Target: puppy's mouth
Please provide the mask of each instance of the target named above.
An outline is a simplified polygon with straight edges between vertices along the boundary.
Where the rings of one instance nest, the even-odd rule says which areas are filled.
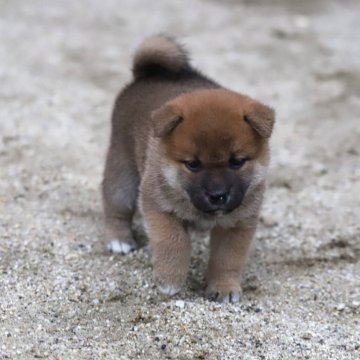
[[[224,216],[231,213],[241,205],[241,203],[231,204],[226,205],[222,206],[214,206],[212,207],[201,204],[195,204],[193,201],[193,205],[205,215],[209,216],[210,217],[219,217]]]
[[[232,212],[235,209],[212,209],[208,210],[203,210],[204,213],[213,216],[220,216],[225,215]]]

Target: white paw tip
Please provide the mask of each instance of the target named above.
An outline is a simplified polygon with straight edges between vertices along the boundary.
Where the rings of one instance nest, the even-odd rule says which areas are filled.
[[[176,288],[172,286],[158,286],[160,292],[164,294],[169,296],[173,296],[174,295],[180,291],[180,288]]]
[[[241,298],[241,294],[237,292],[231,294],[230,302],[233,303],[237,303],[239,302]]]
[[[108,241],[106,247],[107,245],[107,250],[113,253],[117,253],[126,254],[133,250],[135,248],[133,245],[123,242],[120,241],[116,239],[114,239]]]

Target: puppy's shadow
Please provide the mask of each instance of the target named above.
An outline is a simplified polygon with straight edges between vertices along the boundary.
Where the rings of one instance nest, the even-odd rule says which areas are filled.
[[[190,230],[189,233],[191,241],[192,247],[192,253],[190,267],[187,281],[186,288],[189,292],[189,297],[192,293],[195,297],[198,296],[203,296],[204,294],[206,285],[205,278],[206,271],[209,258],[210,240],[210,232],[201,232]]]

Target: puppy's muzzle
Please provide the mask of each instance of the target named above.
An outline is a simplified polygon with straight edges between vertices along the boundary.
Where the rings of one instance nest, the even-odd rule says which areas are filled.
[[[207,213],[211,214],[215,214],[226,213],[231,211],[240,204],[236,201],[236,205],[234,202],[234,197],[231,190],[231,187],[217,187],[214,189],[208,189],[204,190],[201,197],[203,202],[202,210]]]
[[[208,200],[211,205],[215,206],[219,206],[226,205],[227,201],[228,203],[229,196],[228,192],[219,190],[221,191],[217,191],[207,192],[206,195]]]
[[[213,179],[210,175],[204,176],[204,179],[200,185],[194,184],[186,189],[194,206],[199,210],[207,214],[215,215],[219,215],[228,213],[240,206],[247,188],[247,183],[243,181],[234,181],[238,178],[232,179],[227,179],[227,178],[215,181]]]

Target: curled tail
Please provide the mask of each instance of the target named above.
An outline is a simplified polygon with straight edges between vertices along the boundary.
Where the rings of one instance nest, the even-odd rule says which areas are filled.
[[[133,64],[133,74],[135,79],[137,79],[148,76],[168,73],[177,74],[182,70],[190,68],[188,57],[186,51],[173,39],[167,36],[162,35],[158,35],[146,39],[139,47],[135,54]]]

